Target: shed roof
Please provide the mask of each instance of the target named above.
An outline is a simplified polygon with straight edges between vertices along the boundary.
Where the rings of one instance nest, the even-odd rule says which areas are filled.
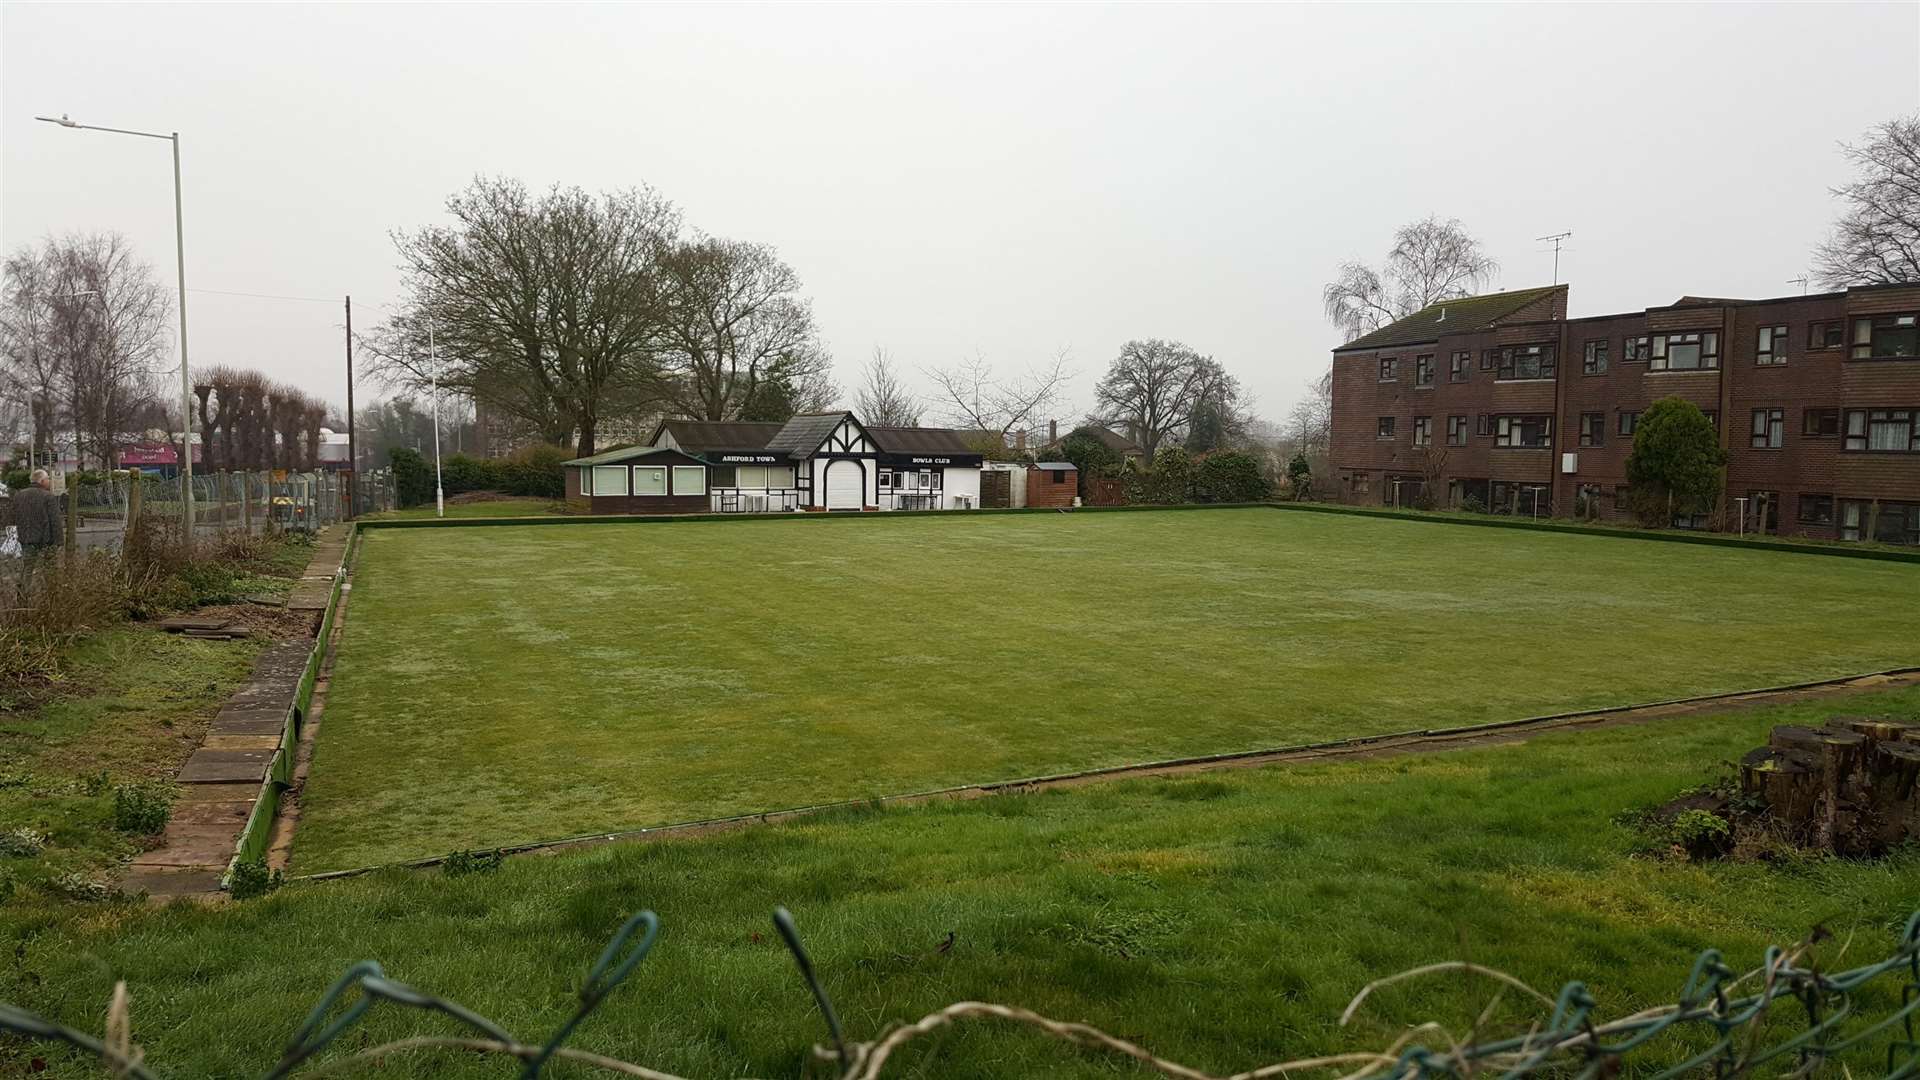
[[[1339,346],[1335,351],[1387,347],[1436,341],[1442,333],[1452,334],[1469,333],[1488,328],[1530,304],[1567,286],[1551,286],[1445,300],[1432,304],[1408,316]]]
[[[1071,462],[1046,462],[1037,462],[1033,467],[1038,469],[1047,470],[1077,470],[1077,466]]]
[[[659,456],[678,460],[693,464],[704,464],[696,458],[671,448],[647,446],[642,445],[617,448],[597,454],[564,462],[565,466],[589,467],[593,466],[623,464]]]

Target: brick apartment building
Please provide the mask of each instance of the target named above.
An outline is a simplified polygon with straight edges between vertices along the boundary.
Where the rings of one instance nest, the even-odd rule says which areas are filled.
[[[1614,315],[1567,319],[1567,285],[1508,292],[1441,302],[1333,350],[1332,464],[1342,502],[1408,506],[1426,492],[1435,506],[1475,505],[1512,513],[1625,519],[1625,466],[1638,416],[1653,401],[1673,395],[1692,401],[1715,422],[1728,456],[1723,512],[1675,522],[1678,526],[1751,531],[1920,545],[1920,283],[1766,300],[1685,297],[1668,306]]]

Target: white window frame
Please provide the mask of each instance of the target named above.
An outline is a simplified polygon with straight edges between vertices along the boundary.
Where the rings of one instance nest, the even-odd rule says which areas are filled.
[[[635,475],[631,485],[631,489],[635,497],[666,497],[668,493],[667,466],[633,466],[632,470]],[[660,491],[643,492],[639,490],[639,475],[642,471],[657,474],[659,478]]]
[[[623,465],[597,465],[589,467],[587,478],[589,489],[587,493],[593,497],[626,497],[631,489],[628,467]],[[620,490],[616,491],[609,490],[603,491],[597,475],[602,470],[620,473]]]
[[[672,495],[706,495],[708,487],[705,466],[695,465],[677,465],[672,467]],[[698,490],[682,489],[681,476],[687,473],[698,474]]]

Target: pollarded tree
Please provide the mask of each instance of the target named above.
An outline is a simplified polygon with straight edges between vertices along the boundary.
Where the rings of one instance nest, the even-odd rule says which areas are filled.
[[[1696,405],[1678,397],[1667,397],[1655,402],[1639,416],[1626,466],[1630,501],[1644,524],[1669,526],[1675,516],[1708,513],[1718,505],[1723,485],[1723,471],[1727,458],[1714,425]]]

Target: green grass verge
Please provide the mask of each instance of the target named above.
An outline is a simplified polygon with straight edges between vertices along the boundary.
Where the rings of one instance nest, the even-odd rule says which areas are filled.
[[[866,1038],[959,999],[999,1000],[1094,1024],[1216,1074],[1301,1055],[1386,1045],[1410,1023],[1436,1019],[1463,1031],[1489,999],[1489,985],[1452,975],[1387,989],[1345,1030],[1334,1022],[1351,995],[1371,979],[1430,961],[1464,958],[1511,972],[1552,994],[1567,979],[1585,980],[1609,1018],[1676,998],[1697,951],[1716,946],[1740,970],[1759,964],[1763,948],[1825,924],[1837,938],[1818,955],[1829,970],[1883,957],[1920,893],[1920,853],[1861,863],[1817,858],[1786,864],[1683,864],[1636,854],[1646,839],[1613,819],[1713,777],[1776,723],[1814,723],[1834,712],[1920,713],[1920,692],[1908,690],[1805,706],[1663,720],[1642,726],[1543,735],[1524,744],[1442,754],[1219,773],[879,811],[850,812],[701,839],[514,858],[496,872],[456,878],[407,870],[289,887],[262,901],[222,909],[99,907],[30,919],[11,929],[17,959],[0,970],[0,997],[94,1031],[117,978],[132,992],[133,1033],[167,1076],[258,1076],[319,993],[354,960],[378,958],[390,976],[468,1004],[528,1040],[557,1028],[595,955],[628,913],[653,907],[666,925],[656,950],[571,1044],[691,1076],[794,1076],[824,1031],[766,916],[776,903],[793,909],[852,1038]],[[1113,1076],[1115,1061],[987,1022],[915,1045],[893,1076]],[[350,1049],[413,1033],[453,1031],[446,1020],[377,1006]],[[429,1053],[388,1061],[382,1076],[494,1075],[471,1058]],[[1892,980],[1859,1002],[1863,1018],[1884,1017],[1899,999]],[[1528,1013],[1509,995],[1498,1016],[1518,1025]],[[1885,1066],[1863,1057],[1857,1076]]]
[[[1920,655],[1906,609],[1884,600],[1920,588],[1916,567],[1747,551],[1253,509],[1221,511],[761,522],[708,526],[368,530],[293,855],[296,871],[313,872],[578,834],[1188,755],[1244,750],[1763,686],[1913,663]]]

